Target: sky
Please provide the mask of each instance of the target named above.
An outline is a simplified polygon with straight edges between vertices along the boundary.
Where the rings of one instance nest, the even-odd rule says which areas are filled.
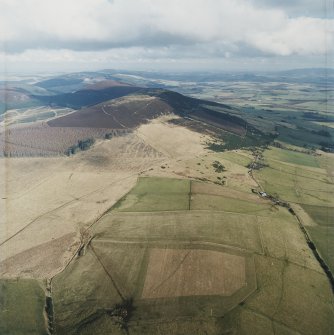
[[[106,69],[181,71],[226,71],[231,70],[252,71],[315,67],[333,67],[334,35],[334,0],[328,0],[0,0],[0,63],[4,72],[58,72]]]

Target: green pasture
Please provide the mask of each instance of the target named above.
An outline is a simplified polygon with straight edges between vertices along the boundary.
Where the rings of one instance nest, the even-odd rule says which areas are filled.
[[[302,172],[296,168],[294,174],[290,167],[285,168],[282,164],[278,170],[270,167],[255,171],[254,174],[266,192],[272,195],[276,195],[280,198],[287,201],[303,204],[323,206],[334,206],[334,184],[330,183],[325,176],[316,176],[311,172],[307,172],[305,176],[301,176]],[[312,177],[306,175],[309,173]]]
[[[230,213],[220,213],[209,211],[187,211],[189,212],[161,213],[147,213],[139,215],[130,213],[123,214],[119,213],[106,215],[101,221],[99,227],[96,228],[96,234],[104,236],[106,238],[123,241],[146,241],[150,242],[161,241],[200,241],[233,246],[255,252],[261,252],[262,248],[257,226],[257,220],[256,216],[241,215]]]
[[[320,226],[312,227],[307,227],[307,228],[312,240],[316,246],[319,252],[332,272],[334,272],[334,242],[333,244],[334,238],[334,228],[327,226]]]
[[[312,167],[319,167],[319,164],[316,157],[312,155],[304,153],[291,151],[292,150],[278,149],[280,148],[271,147],[270,149],[265,151],[264,156],[266,159],[273,160],[277,160],[283,162],[300,165]]]
[[[255,314],[264,316],[268,321],[270,320],[288,328],[287,334],[294,334],[293,331],[299,334],[309,335],[318,333],[330,335],[334,326],[333,309],[331,298],[332,293],[329,286],[327,277],[320,271],[314,271],[302,266],[294,264],[285,260],[280,260],[257,255],[255,258],[255,265],[257,270],[258,294],[252,296],[245,302],[244,309]],[[276,334],[266,327],[266,331],[262,330],[264,334]],[[243,327],[247,327],[247,322]]]
[[[124,197],[117,203],[114,209],[118,211],[132,211],[136,212],[155,211],[184,210],[189,210],[190,180],[163,178],[149,178],[145,177],[143,178],[139,178],[136,186]]]
[[[228,151],[221,153],[219,157],[220,157],[223,159],[225,159],[231,162],[245,167],[252,162],[252,159],[242,154],[231,151]]]
[[[272,207],[271,203],[264,204],[231,198],[220,196],[215,195],[199,194],[192,194],[191,205],[191,210],[205,210],[222,211],[239,213],[246,214],[264,216],[269,216],[271,215],[276,216],[277,210]]]
[[[318,225],[325,226],[334,226],[334,208],[332,207],[321,206],[307,205],[302,205],[303,208],[311,217]]]

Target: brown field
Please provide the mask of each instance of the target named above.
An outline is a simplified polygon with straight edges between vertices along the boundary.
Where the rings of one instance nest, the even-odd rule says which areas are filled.
[[[241,288],[246,285],[245,265],[245,261],[244,257],[216,251],[209,250],[187,249],[166,249],[152,248],[150,252],[147,272],[141,298],[160,298],[184,296],[205,295],[216,295],[229,296]]]
[[[83,128],[61,127],[50,127],[45,123],[41,123],[36,125],[22,126],[17,126],[7,129],[0,133],[0,156],[12,156],[16,157],[27,156],[55,156],[64,154],[67,149],[71,146],[77,144],[78,141],[89,138],[104,138],[105,134],[113,131],[107,128]],[[124,129],[119,132],[123,133]]]

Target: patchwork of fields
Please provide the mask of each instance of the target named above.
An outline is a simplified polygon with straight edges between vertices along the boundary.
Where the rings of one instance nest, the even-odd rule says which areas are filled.
[[[332,267],[333,251],[330,242],[333,227],[331,217],[333,204],[331,195],[334,189],[329,156],[319,156],[273,148],[263,152],[265,165],[262,169],[253,171],[254,180],[248,172],[253,153],[243,150],[222,153],[199,151],[201,137],[188,146],[182,146],[182,137],[173,126],[163,126],[168,136],[175,134],[173,143],[159,138],[162,124],[144,125],[135,133],[98,143],[92,150],[73,157],[63,164],[57,161],[58,180],[66,183],[68,190],[75,192],[76,184],[82,193],[83,200],[71,209],[77,211],[77,228],[72,227],[66,234],[28,251],[19,251],[18,246],[30,233],[40,240],[46,236],[41,220],[5,245],[13,255],[1,262],[3,274],[24,272],[27,278],[30,270],[37,279],[46,275],[42,271],[54,273],[52,281],[27,279],[1,278],[0,290],[6,294],[7,300],[1,301],[0,334],[16,328],[16,334],[47,334],[46,328],[58,334],[106,334],[106,330],[113,334],[254,334],[332,334],[334,314],[330,285],[326,276],[308,245],[295,217],[287,209],[249,191],[259,184],[268,193],[290,202],[308,219],[306,228],[326,262]],[[109,168],[122,172],[122,178],[130,178],[134,184],[138,169],[142,172],[135,186],[116,202],[106,200],[114,190],[107,191],[112,185]],[[69,220],[62,224],[68,228],[72,218],[64,209],[64,214],[57,210],[46,217],[47,223],[58,227],[61,214]],[[64,268],[54,257],[64,257],[59,246],[65,243],[73,248],[66,253],[74,255]],[[99,215],[96,219],[87,216],[93,208],[98,208]],[[40,258],[41,248],[46,250],[42,263],[34,262],[35,256]],[[74,174],[65,173],[71,163],[75,166]],[[45,185],[51,187],[55,181],[46,179]],[[12,204],[20,204],[20,198],[13,197]],[[91,187],[95,185],[96,193],[88,193]],[[217,171],[215,162],[224,168]],[[35,270],[44,263],[41,273]],[[89,177],[93,170],[96,180]],[[17,308],[18,300],[23,310]]]
[[[88,241],[64,270],[53,278],[51,286],[45,286],[44,282],[2,280],[2,290],[7,290],[14,285],[22,285],[39,292],[40,300],[35,300],[36,324],[31,326],[28,321],[32,317],[25,312],[21,327],[26,330],[32,327],[33,333],[44,334],[42,307],[46,304],[43,290],[51,295],[52,303],[46,315],[50,329],[56,329],[57,334],[105,334],[106,329],[114,334],[159,334],[171,331],[176,334],[184,334],[191,330],[193,334],[210,334],[225,333],[232,330],[238,334],[272,334],[277,333],[292,334],[330,334],[333,326],[334,315],[328,280],[308,247],[295,219],[286,209],[276,206],[254,194],[233,190],[229,194],[222,186],[186,179],[176,179],[152,177],[141,177],[134,188],[114,205],[93,227]],[[11,327],[16,320],[13,314],[1,314],[3,327]],[[9,309],[14,310],[16,295],[7,295],[9,300],[5,302]],[[26,299],[31,299],[27,290]]]
[[[57,334],[87,334],[94,329],[94,334],[104,334],[105,328],[120,334],[127,331],[131,334],[158,334],[171,330],[176,334],[184,334],[191,321],[194,326],[191,334],[202,334],[204,330],[209,334],[224,333],[232,328],[238,334],[256,333],[261,334],[277,332],[311,334],[319,331],[323,334],[330,334],[333,324],[333,307],[330,301],[330,288],[326,277],[307,245],[294,217],[284,209],[272,208],[269,202],[250,194],[249,206],[243,206],[243,200],[219,194],[217,186],[188,180],[146,177],[139,179],[136,186],[109,211],[94,227],[91,241],[74,261],[60,274],[53,279],[52,293]],[[199,209],[195,203],[196,194],[205,199],[205,194],[218,198],[212,211],[212,197],[203,201]],[[223,204],[232,200],[238,211],[227,211]],[[306,303],[299,304],[301,295]],[[313,317],[316,309],[317,317]],[[253,206],[257,206],[255,213]]]
[[[264,157],[269,166],[256,172],[255,174],[261,185],[268,193],[275,195],[284,200],[300,206],[304,212],[299,214],[302,218],[306,215],[309,217],[303,222],[317,248],[331,270],[334,271],[334,229],[333,225],[334,205],[334,188],[333,169],[334,163],[333,158],[329,155],[313,155],[274,148],[264,152]]]

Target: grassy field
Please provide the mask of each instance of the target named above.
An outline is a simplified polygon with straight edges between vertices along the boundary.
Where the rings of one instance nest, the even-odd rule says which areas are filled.
[[[57,334],[85,334],[95,323],[97,330],[101,329],[101,334],[106,321],[115,326],[118,321],[113,316],[117,304],[121,305],[125,301],[130,299],[133,303],[131,311],[127,310],[131,315],[131,321],[128,325],[132,334],[132,325],[144,332],[148,321],[151,325],[159,322],[170,323],[173,318],[203,318],[218,317],[234,307],[256,288],[254,265],[251,255],[218,246],[208,246],[199,243],[185,244],[181,243],[167,244],[162,241],[151,244],[143,242],[114,242],[109,238],[101,235],[93,240],[85,255],[74,261],[67,270],[55,278],[53,285],[53,295],[57,329]],[[207,281],[208,275],[214,281],[222,281],[220,285],[208,286]],[[239,260],[239,269],[234,266],[231,272],[231,260]],[[170,256],[162,259],[158,255],[165,252]],[[196,276],[197,281],[185,280]],[[225,274],[225,281],[217,272]],[[203,270],[204,262],[209,272]],[[158,271],[157,267],[162,266],[163,271]],[[154,292],[151,286],[160,290]],[[219,266],[211,267],[218,262]]]
[[[207,211],[190,211],[186,212],[164,213],[147,213],[141,215],[129,213],[123,214],[111,214],[104,217],[101,222],[101,229],[97,228],[96,234],[100,235],[103,231],[103,236],[120,241],[132,241],[136,242],[141,241],[155,242],[160,240],[173,241],[193,241],[213,243],[233,246],[255,252],[261,252],[261,243],[259,233],[257,227],[257,221],[256,216],[243,216],[231,213],[223,213]]]
[[[302,334],[331,334],[334,326],[333,311],[333,307],[330,302],[331,300],[331,294],[327,288],[327,278],[321,272],[308,270],[308,268],[295,265],[285,260],[279,260],[256,255],[255,260],[258,278],[259,293],[249,298],[242,309],[259,315],[265,316],[264,321],[268,321],[273,320],[276,329],[283,326],[287,327],[286,334],[294,334],[294,332]],[[262,324],[260,329],[259,334],[276,334],[269,327]],[[241,325],[244,329],[242,333],[247,334],[245,325],[255,326],[249,320]],[[250,315],[253,319],[255,315]]]
[[[52,297],[56,331],[58,335],[91,334],[142,334],[211,335],[235,333],[240,334],[299,334],[312,335],[316,333],[330,335],[334,325],[334,313],[328,280],[308,247],[295,219],[286,209],[272,206],[270,202],[255,195],[212,184],[179,179],[146,177],[138,179],[137,184],[120,202],[98,221],[91,232],[92,239],[83,251],[60,273],[52,279]],[[45,296],[37,281],[1,281],[2,296],[9,297],[2,304],[2,310],[0,327],[6,326],[18,330],[9,334],[45,334],[45,325],[43,315]],[[311,227],[311,236],[319,239],[319,249],[326,260],[333,259],[332,249],[325,244],[325,237]],[[175,195],[188,201],[188,206],[180,207],[178,202],[172,199]],[[17,314],[18,308],[15,303],[20,299],[21,314]],[[130,201],[133,196],[137,197],[135,204]],[[3,327],[0,333],[6,334]],[[330,227],[318,226],[325,229]]]
[[[285,150],[275,148],[264,152],[265,161],[269,166],[255,172],[256,177],[262,186],[268,193],[278,196],[284,200],[296,203],[314,206],[323,206],[330,207],[334,206],[334,184],[326,169],[319,167],[322,163],[321,157],[299,153],[292,152]],[[277,159],[281,156],[282,161]]]
[[[272,149],[266,151],[265,153],[265,157],[269,160],[277,160],[283,162],[311,167],[319,167],[319,163],[318,162],[316,156],[311,155],[303,153],[290,151],[291,150],[284,150],[276,148],[270,148]]]
[[[270,202],[263,202],[256,197],[251,198],[241,192],[236,196],[235,191],[231,191],[231,196],[228,191],[224,192],[224,196],[221,194],[215,194],[217,187],[214,185],[208,185],[205,190],[203,187],[204,183],[187,180],[166,178],[148,178],[139,178],[137,185],[122,199],[115,205],[114,210],[122,212],[141,212],[187,210],[206,210],[231,212],[254,215],[271,216],[284,216],[284,212],[277,208],[274,208]],[[245,196],[245,200],[241,199]]]
[[[299,204],[309,217],[311,218],[312,224],[305,222],[306,228],[312,240],[315,244],[319,252],[331,270],[334,271],[334,230],[333,226],[334,206],[334,185],[332,177],[332,170],[333,158],[330,156],[316,156],[292,152],[275,148],[265,152],[264,157],[270,166],[254,173],[267,193],[276,195],[282,199],[290,202]]]
[[[334,184],[322,182],[305,177],[286,173],[284,170],[278,171],[278,170],[270,168],[265,168],[259,172],[257,171],[255,174],[263,188],[269,193],[274,195],[276,194],[281,198],[285,200],[297,203],[320,206],[334,206],[334,200],[333,196],[334,190]]]
[[[46,325],[43,313],[45,304],[45,295],[42,288],[37,281],[30,279],[6,280],[1,278],[0,283],[0,334],[7,335],[47,335]]]
[[[323,226],[334,226],[334,208],[332,207],[321,206],[307,205],[303,205],[304,210],[308,213],[317,224]]]
[[[221,154],[221,156],[222,158],[232,162],[233,163],[246,167],[248,164],[252,162],[252,158],[250,152],[244,151],[227,151]]]
[[[73,261],[67,269],[53,280],[53,297],[58,334],[104,334],[106,328],[114,334],[190,334],[222,334],[232,330],[237,334],[297,334],[331,334],[334,313],[330,298],[330,290],[327,279],[306,243],[295,219],[284,209],[279,210],[269,207],[269,202],[250,194],[242,196],[242,192],[234,191],[230,194],[220,186],[191,181],[193,193],[189,193],[190,181],[161,178],[140,178],[135,188],[112,210],[99,221],[92,232],[94,237],[84,253]],[[168,210],[152,211],[149,202],[153,199],[146,196],[151,193],[168,202]],[[191,200],[191,208],[180,209],[179,204],[170,200],[174,194]],[[130,202],[132,196],[138,196],[134,207]],[[202,204],[202,209],[192,209],[195,204]],[[226,210],[234,206],[240,208],[231,212]],[[216,206],[215,210],[207,210],[212,204]]]
[[[301,334],[312,335],[316,333],[330,335],[333,328],[334,314],[329,284],[325,275],[308,247],[295,219],[286,209],[273,207],[270,202],[255,195],[212,184],[181,179],[153,178],[139,178],[137,184],[119,204],[100,219],[91,232],[93,238],[83,251],[59,274],[52,279],[52,297],[56,332],[61,335],[88,334],[144,334],[222,334],[232,331],[236,334]],[[45,295],[38,282],[33,280],[1,281],[2,296],[0,334],[45,334],[44,310]],[[168,202],[168,210],[154,211],[154,199],[147,196],[151,193],[158,196],[162,203]],[[319,249],[325,259],[333,259],[332,248],[319,244]],[[174,195],[190,200],[191,205],[180,209],[179,204],[172,200]],[[311,235],[324,243],[326,237],[320,236],[316,226],[309,230]],[[138,197],[135,207],[125,205],[133,195]],[[6,333],[7,328],[15,331]],[[330,250],[326,256],[323,250]]]
[[[115,209],[119,211],[157,211],[180,210],[185,210],[189,209],[190,180],[181,180],[165,178],[166,179],[150,178],[140,178],[139,181],[134,189],[116,204]]]
[[[192,210],[207,210],[233,212],[246,214],[250,214],[266,216],[274,215],[279,211],[272,208],[270,203],[265,204],[261,204],[253,202],[235,199],[213,195],[201,194],[192,194],[191,207]]]
[[[306,227],[311,237],[318,249],[321,255],[332,272],[334,272],[334,227],[318,226],[314,227]]]
[[[141,297],[145,299],[170,298],[189,296],[214,295],[230,296],[247,284],[246,280],[245,265],[245,258],[241,256],[211,250],[191,249],[169,248],[152,248],[150,251],[146,276]],[[188,270],[193,268],[193,272]],[[195,276],[196,280],[192,280]]]

